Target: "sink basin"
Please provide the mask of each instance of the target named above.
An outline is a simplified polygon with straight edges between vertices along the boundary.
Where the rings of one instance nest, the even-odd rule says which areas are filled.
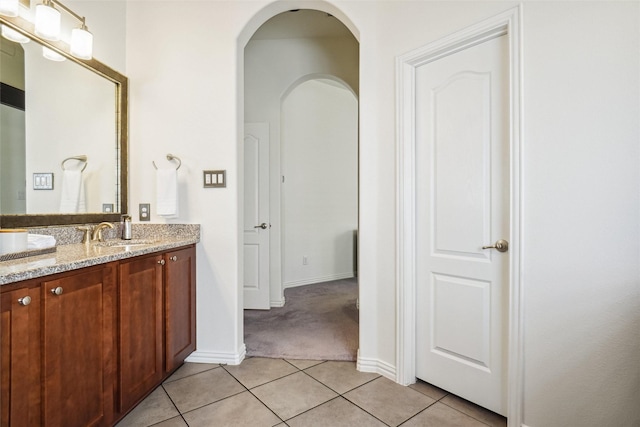
[[[139,239],[125,240],[116,239],[112,240],[109,240],[102,242],[95,243],[95,246],[104,247],[122,247],[139,246],[152,244],[156,242],[155,240],[145,239]]]

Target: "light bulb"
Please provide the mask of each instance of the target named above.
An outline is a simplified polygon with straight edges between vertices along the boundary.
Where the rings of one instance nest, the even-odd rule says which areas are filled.
[[[43,46],[43,56],[48,59],[53,61],[60,62],[64,61],[67,59],[65,57],[52,50],[48,48]]]
[[[11,17],[15,17],[18,16],[19,10],[19,0],[0,0],[0,14]]]
[[[35,33],[39,36],[45,39],[55,41],[59,40],[61,23],[61,16],[59,11],[52,6],[44,4],[40,4],[36,6]]]
[[[2,25],[1,33],[3,37],[14,42],[23,44],[28,43],[30,39],[17,31],[5,25]]]
[[[70,53],[74,56],[78,58],[88,60],[92,59],[92,55],[93,35],[83,25],[83,28],[76,28],[72,30],[72,33],[70,47]]]

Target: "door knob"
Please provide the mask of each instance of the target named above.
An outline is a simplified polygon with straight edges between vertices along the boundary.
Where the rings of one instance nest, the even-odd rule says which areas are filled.
[[[267,223],[263,223],[261,224],[253,227],[256,228],[267,229],[269,227]]]
[[[507,252],[508,250],[508,241],[507,241],[503,239],[499,239],[494,245],[488,246],[483,246],[482,249],[495,249],[499,251],[500,252]]]
[[[62,294],[63,292],[63,288],[61,287],[58,287],[51,289],[51,293],[58,296]]]
[[[31,299],[32,300],[30,296],[26,296],[18,299],[18,303],[23,306],[27,306],[31,303]]]

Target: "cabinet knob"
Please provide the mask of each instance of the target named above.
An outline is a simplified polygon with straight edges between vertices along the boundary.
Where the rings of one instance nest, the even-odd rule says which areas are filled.
[[[178,257],[174,255],[175,256],[171,256],[170,259],[172,261],[177,261],[178,259]]]
[[[58,296],[62,294],[63,292],[63,288],[61,287],[58,287],[51,289],[51,293]]]
[[[31,302],[32,300],[30,296],[26,296],[18,299],[18,303],[23,306],[28,306]]]
[[[161,260],[160,261],[159,259],[158,264],[163,265],[165,265],[165,260],[163,259]]]

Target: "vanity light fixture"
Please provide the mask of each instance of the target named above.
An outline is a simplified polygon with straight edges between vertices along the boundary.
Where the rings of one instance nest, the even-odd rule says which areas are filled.
[[[60,27],[61,17],[60,12],[54,7],[57,6],[64,11],[80,22],[79,28],[74,28],[71,33],[70,50],[70,54],[80,59],[92,60],[93,35],[89,32],[85,22],[85,18],[77,14],[60,2],[56,0],[43,0],[43,3],[36,6],[35,33],[46,40],[56,41],[60,39]]]
[[[50,0],[44,0],[43,3],[36,5],[35,24],[35,33],[39,36],[47,40],[56,41],[60,39],[61,21],[61,13],[54,7],[54,3]]]
[[[17,31],[5,25],[2,25],[1,34],[3,38],[10,40],[14,42],[23,44],[28,43],[30,39]]]
[[[92,58],[93,36],[88,30],[85,24],[85,19],[83,16],[81,28],[73,28],[70,46],[70,53],[74,56],[81,59],[89,60]]]
[[[0,0],[0,14],[11,17],[15,17],[18,16],[19,10],[19,0]]]

